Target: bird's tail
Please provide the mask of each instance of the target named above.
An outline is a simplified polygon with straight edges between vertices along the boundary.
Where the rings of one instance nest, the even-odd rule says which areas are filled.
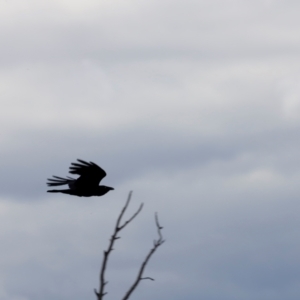
[[[56,176],[53,176],[53,178],[48,179],[47,185],[50,186],[58,186],[72,183],[76,179],[74,179],[70,177],[64,178]]]
[[[61,193],[66,194],[80,196],[80,197],[83,195],[78,194],[78,193],[75,189],[75,191],[71,189],[67,189],[63,190],[49,190],[46,192],[53,193]]]

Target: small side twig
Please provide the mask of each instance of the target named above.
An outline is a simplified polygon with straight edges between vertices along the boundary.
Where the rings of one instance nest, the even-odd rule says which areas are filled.
[[[132,191],[130,191],[126,202],[117,220],[115,227],[114,232],[110,239],[109,245],[107,249],[104,253],[103,259],[100,272],[100,281],[99,290],[98,292],[95,288],[94,291],[98,300],[102,300],[105,295],[108,293],[104,291],[104,290],[107,283],[108,283],[105,279],[105,273],[109,256],[113,249],[114,243],[117,239],[121,239],[118,235],[119,231],[120,231],[124,228],[139,214],[143,207],[143,202],[138,209],[133,215],[133,216],[126,221],[125,221],[123,225],[120,225],[123,216],[130,202],[132,194]]]
[[[151,257],[160,245],[162,245],[165,241],[163,238],[161,231],[163,228],[164,227],[160,226],[157,213],[155,213],[155,221],[159,237],[158,240],[154,240],[154,244],[152,249],[151,249],[146,257],[143,262],[140,268],[136,279],[132,285],[126,293],[122,300],[126,300],[129,299],[129,298],[132,293],[136,288],[140,282],[141,280],[148,279],[154,281],[154,279],[150,277],[142,277],[146,266]]]

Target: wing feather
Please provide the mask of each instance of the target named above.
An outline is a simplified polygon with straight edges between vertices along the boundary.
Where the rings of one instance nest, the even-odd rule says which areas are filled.
[[[74,179],[70,177],[64,178],[57,176],[53,176],[53,178],[49,178],[47,184],[49,186],[58,186],[67,184],[69,185],[73,183],[74,181],[75,183],[75,179]]]
[[[76,159],[79,163],[76,162],[71,164],[70,168],[69,173],[74,174],[80,175],[80,176],[76,181],[76,187],[81,188],[93,187],[98,186],[101,180],[106,176],[106,172],[96,164],[92,162],[87,162],[80,159]]]

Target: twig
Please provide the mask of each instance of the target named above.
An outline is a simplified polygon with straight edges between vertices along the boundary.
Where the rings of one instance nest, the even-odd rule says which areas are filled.
[[[159,237],[158,240],[154,240],[154,245],[152,249],[149,252],[142,264],[140,268],[136,279],[130,288],[126,293],[122,300],[126,300],[129,299],[129,298],[132,293],[136,288],[140,282],[140,281],[145,279],[149,279],[153,281],[154,279],[150,277],[142,277],[145,268],[152,255],[153,255],[157,248],[165,242],[161,233],[161,229],[163,229],[164,228],[160,226],[157,213],[155,213],[155,221]]]
[[[123,225],[120,225],[123,216],[130,202],[132,194],[132,191],[130,191],[126,202],[117,220],[113,235],[111,236],[108,248],[107,249],[104,253],[101,269],[100,274],[100,280],[99,293],[95,288],[94,291],[98,300],[102,300],[103,298],[107,293],[108,292],[104,292],[105,287],[108,282],[105,279],[105,273],[108,260],[110,254],[113,249],[114,243],[114,242],[121,237],[117,236],[119,232],[120,231],[124,228],[139,214],[143,207],[143,202],[138,209],[133,215],[131,218],[126,221],[125,221]]]

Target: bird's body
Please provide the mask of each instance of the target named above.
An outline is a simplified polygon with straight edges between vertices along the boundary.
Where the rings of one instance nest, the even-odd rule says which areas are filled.
[[[56,176],[54,175],[52,179],[48,179],[48,186],[53,186],[68,185],[70,189],[58,190],[49,190],[46,192],[57,193],[62,193],[82,197],[101,196],[114,189],[114,188],[102,185],[99,185],[101,180],[106,176],[106,172],[96,164],[92,162],[86,162],[77,158],[78,163],[73,163],[71,164],[69,173],[81,175],[76,179],[70,177],[64,178]]]

